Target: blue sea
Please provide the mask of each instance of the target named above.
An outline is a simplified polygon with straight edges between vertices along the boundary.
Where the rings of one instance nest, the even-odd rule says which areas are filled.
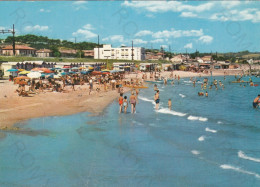
[[[0,186],[24,186],[28,187],[41,186],[77,186],[104,187],[109,186],[154,187],[191,186],[260,186],[260,109],[253,109],[252,104],[253,99],[260,93],[260,86],[251,87],[247,84],[229,84],[235,78],[231,76],[225,80],[221,77],[209,77],[210,82],[214,79],[220,80],[225,84],[225,89],[208,89],[209,97],[199,97],[197,93],[201,90],[201,84],[204,78],[199,78],[194,88],[190,79],[181,79],[179,85],[176,80],[174,85],[158,85],[160,92],[160,109],[155,112],[153,84],[147,89],[141,89],[135,115],[130,113],[130,106],[127,114],[118,114],[119,107],[116,101],[110,104],[100,116],[94,116],[89,113],[80,113],[75,115],[32,119],[16,125],[20,127],[20,131],[0,131]],[[167,109],[168,98],[172,100],[172,110]],[[253,77],[253,81],[260,82],[260,78]],[[250,77],[244,77],[245,82]]]

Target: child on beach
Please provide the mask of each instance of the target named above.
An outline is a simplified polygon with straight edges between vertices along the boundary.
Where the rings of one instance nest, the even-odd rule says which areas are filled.
[[[171,99],[169,99],[168,102],[168,106],[169,110],[171,110],[172,104]]]
[[[123,95],[121,92],[119,99],[118,98],[119,106],[119,113],[123,112],[122,111],[123,103],[123,98],[124,100]]]
[[[123,105],[124,109],[124,113],[126,113],[128,105],[127,96],[124,96]]]

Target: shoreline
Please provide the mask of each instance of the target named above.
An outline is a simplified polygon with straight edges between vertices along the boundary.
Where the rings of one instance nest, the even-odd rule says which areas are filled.
[[[86,84],[78,87],[77,91],[70,91],[69,93],[65,93],[49,92],[37,94],[32,97],[20,97],[13,92],[17,86],[12,84],[14,83],[6,81],[0,85],[1,90],[0,97],[1,108],[0,109],[0,128],[5,130],[9,130],[13,127],[22,126],[17,124],[22,124],[22,122],[33,118],[37,118],[51,116],[63,116],[76,114],[82,112],[89,112],[94,115],[98,115],[102,113],[108,105],[112,103],[115,99],[119,97],[119,93],[115,90],[110,90],[105,93],[101,87],[100,93],[95,92],[88,96],[88,90]],[[173,74],[179,75],[183,78],[192,77],[200,77],[211,76],[210,74],[197,73],[181,71],[174,71]],[[134,74],[126,75],[127,79],[134,78],[141,78],[142,74],[138,73],[138,75]],[[171,72],[162,72],[160,76],[169,76]],[[223,71],[214,75],[214,71],[212,76],[225,76],[224,75]],[[130,88],[124,87],[124,93],[130,91]],[[229,72],[227,76],[231,75]]]

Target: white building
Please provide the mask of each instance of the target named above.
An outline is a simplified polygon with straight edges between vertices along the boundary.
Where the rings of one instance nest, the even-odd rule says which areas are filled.
[[[126,47],[116,48],[112,48],[111,45],[103,45],[103,48],[94,48],[94,59],[113,59],[128,60],[132,60],[132,56],[133,56],[133,60],[145,60],[145,49],[140,47]]]

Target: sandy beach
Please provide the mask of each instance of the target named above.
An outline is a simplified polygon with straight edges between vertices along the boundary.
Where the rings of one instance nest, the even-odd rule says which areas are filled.
[[[70,93],[48,92],[31,95],[31,97],[19,97],[17,93],[15,93],[15,89],[17,89],[17,85],[15,85],[11,82],[7,80],[1,80],[0,87],[0,128],[10,128],[16,123],[29,119],[33,118],[37,118],[47,116],[54,116],[69,115],[81,112],[89,112],[95,115],[99,114],[113,101],[119,97],[119,94],[117,90],[111,90],[104,92],[102,87],[100,92],[92,92],[89,96],[88,86],[87,84],[80,86],[76,86],[76,91],[71,90],[70,86],[67,87]],[[186,77],[205,76],[209,76],[209,74],[197,73],[190,72],[184,71],[174,71],[173,74],[182,78]],[[141,78],[143,73],[139,72],[138,74],[132,74],[126,75],[126,79],[135,78]],[[214,71],[212,76],[219,76],[224,75],[224,70],[220,71]],[[238,74],[241,70],[236,71],[230,71],[226,72],[226,75]],[[171,72],[162,72],[160,76],[169,77]],[[130,89],[124,88],[124,92],[130,91],[128,90]]]

